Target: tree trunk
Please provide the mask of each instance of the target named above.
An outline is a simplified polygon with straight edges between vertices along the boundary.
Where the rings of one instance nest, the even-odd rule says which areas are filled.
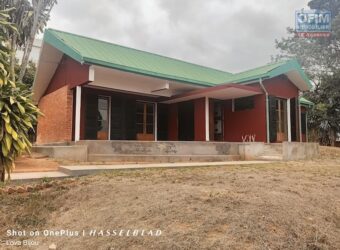
[[[4,165],[0,162],[0,182],[5,182],[5,169]]]
[[[23,55],[21,64],[20,71],[18,78],[18,82],[22,82],[22,80],[26,71],[28,65],[30,54],[31,53],[35,37],[35,36],[37,33],[40,25],[39,21],[39,17],[43,6],[43,1],[45,0],[39,0],[37,5],[34,11],[34,16],[33,23],[29,38],[25,49]]]
[[[11,79],[14,83],[15,81],[15,71],[16,59],[15,55],[16,49],[17,38],[17,34],[13,34],[13,36],[11,42],[11,52],[10,65],[10,69]]]

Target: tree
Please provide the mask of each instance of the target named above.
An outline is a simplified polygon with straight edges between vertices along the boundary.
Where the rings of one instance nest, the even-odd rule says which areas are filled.
[[[28,131],[33,128],[32,123],[36,122],[38,114],[41,114],[38,109],[33,103],[31,98],[32,94],[26,85],[12,80],[16,78],[11,76],[10,63],[10,59],[12,51],[11,48],[8,33],[17,32],[17,30],[14,25],[8,21],[10,17],[8,10],[1,10],[0,13],[0,181],[4,181],[6,172],[8,173],[8,177],[10,180],[10,173],[14,165],[14,161],[21,153],[30,151],[31,144],[28,139]]]
[[[12,53],[11,56],[11,66],[12,77],[13,79],[16,62],[15,54],[18,48],[23,49],[24,53],[22,58],[19,72],[17,77],[19,82],[23,82],[26,70],[29,65],[29,60],[35,37],[39,32],[42,32],[50,17],[50,13],[53,7],[58,2],[55,0],[2,0],[0,3],[0,10],[9,10],[9,22],[13,23],[16,26],[17,32],[9,31],[6,35],[10,43]]]
[[[18,78],[19,83],[20,82],[22,81],[29,61],[29,57],[32,50],[33,44],[36,34],[43,31],[43,29],[46,25],[50,17],[50,13],[53,7],[57,2],[57,0],[32,0],[33,12],[32,18],[33,18],[31,27],[30,32],[27,43],[25,47],[23,55],[22,62]]]
[[[328,38],[300,38],[295,35],[295,31],[291,28],[288,28],[288,37],[280,40],[276,40],[276,46],[280,53],[273,59],[289,58],[293,57],[297,58],[304,68],[309,77],[314,83],[314,89],[305,96],[316,104],[314,109],[310,110],[309,118],[309,128],[317,131],[320,143],[326,145],[333,145],[337,133],[340,132],[340,91],[339,87],[340,83],[340,0],[311,0],[308,4],[311,9],[318,9],[331,11],[333,19],[332,26],[332,35]]]
[[[14,71],[15,71],[16,61],[17,61],[15,55],[18,48],[23,48],[27,42],[28,37],[29,37],[32,24],[32,18],[33,8],[28,0],[3,0],[0,4],[0,10],[9,10],[9,20],[7,20],[16,26],[16,30],[8,30],[7,37],[9,41],[10,47],[12,52],[10,56],[10,61],[12,79],[15,76]]]

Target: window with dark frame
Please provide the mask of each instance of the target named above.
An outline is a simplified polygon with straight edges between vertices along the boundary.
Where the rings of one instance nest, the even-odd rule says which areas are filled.
[[[301,113],[301,132],[302,134],[306,134],[307,118],[306,120],[307,116],[306,118],[306,113]]]
[[[234,111],[241,111],[251,109],[253,109],[255,105],[254,102],[254,97],[252,96],[250,97],[246,97],[235,99],[234,100]]]

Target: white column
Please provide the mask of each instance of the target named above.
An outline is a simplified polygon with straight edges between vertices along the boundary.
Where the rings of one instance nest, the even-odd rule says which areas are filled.
[[[209,98],[207,97],[205,97],[205,140],[207,141],[211,140],[209,138]]]
[[[307,110],[305,114],[306,120],[306,129],[305,127],[306,131],[306,135],[305,133],[306,138],[306,142],[308,142],[308,114]]]
[[[157,134],[158,126],[158,122],[157,124],[158,116],[158,110],[157,103],[155,103],[155,119],[154,124],[155,122],[154,127],[155,141],[159,140],[158,139],[158,132]]]
[[[80,128],[81,110],[81,86],[77,86],[76,89],[76,97],[75,118],[75,141],[79,141],[80,139]]]
[[[300,101],[298,96],[298,103],[297,101],[298,105],[298,113],[299,129],[299,139],[301,143],[302,141],[302,132],[301,117],[301,106]]]
[[[288,142],[291,142],[291,110],[290,99],[287,99],[287,118],[288,134]]]

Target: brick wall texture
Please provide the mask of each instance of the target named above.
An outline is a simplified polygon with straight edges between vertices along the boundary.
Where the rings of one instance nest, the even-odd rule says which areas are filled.
[[[70,90],[68,86],[65,86],[53,92],[48,94],[41,98],[38,105],[40,109],[44,116],[39,117],[38,121],[37,132],[37,144],[42,144],[47,143],[72,141],[72,121],[73,99],[73,90]]]

